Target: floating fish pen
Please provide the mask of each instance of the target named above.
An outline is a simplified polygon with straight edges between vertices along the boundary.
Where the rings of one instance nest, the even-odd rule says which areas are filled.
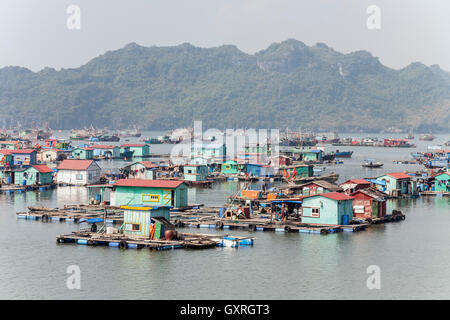
[[[84,231],[70,233],[57,236],[56,240],[58,244],[69,243],[74,243],[79,245],[100,246],[106,246],[124,249],[142,249],[144,248],[156,251],[178,249],[184,248],[189,249],[204,249],[216,247],[231,247],[236,248],[244,246],[253,246],[255,238],[251,237],[242,237],[223,235],[225,236],[201,234],[189,233],[177,233],[177,239],[173,240],[152,240],[140,237],[135,237],[123,234],[113,234]]]
[[[52,185],[4,185],[0,188],[0,192],[9,193],[18,192],[20,193],[28,191],[44,191],[55,187],[56,185],[54,184],[50,184]]]
[[[175,220],[173,224],[177,227],[194,228],[199,228],[216,229],[220,230],[224,229],[235,230],[260,231],[279,232],[283,233],[287,232],[300,233],[307,233],[326,234],[340,232],[355,232],[365,230],[369,223],[363,222],[357,224],[345,225],[333,225],[335,226],[308,224],[299,222],[277,223],[271,222],[266,219],[260,219],[234,220],[214,219],[205,220],[207,219],[189,220]]]
[[[123,223],[123,210],[118,209],[115,207],[107,207],[91,205],[75,205],[71,206],[66,206],[62,209],[58,208],[28,207],[29,211],[27,212],[17,212],[16,214],[18,219],[33,220],[40,220],[43,222],[53,222],[57,221],[64,222],[80,223],[92,219],[98,219],[102,221],[106,218],[106,223],[115,224],[119,224]]]

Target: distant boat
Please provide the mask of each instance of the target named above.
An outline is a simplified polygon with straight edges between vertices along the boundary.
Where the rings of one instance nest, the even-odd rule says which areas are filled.
[[[336,150],[335,155],[336,158],[350,158],[352,156],[353,152],[354,151],[347,151],[341,152],[338,150]]]
[[[376,159],[366,159],[364,164],[362,164],[363,167],[372,168],[379,168],[383,166],[383,163],[380,162],[375,160]]]
[[[424,134],[420,136],[419,140],[426,141],[433,141],[435,138],[435,136],[431,133],[427,134]]]

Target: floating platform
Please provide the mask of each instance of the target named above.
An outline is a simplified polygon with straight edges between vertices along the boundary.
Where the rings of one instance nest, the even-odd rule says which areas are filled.
[[[67,243],[75,243],[79,245],[104,246],[114,247],[122,249],[141,249],[145,248],[156,251],[178,249],[184,248],[189,249],[204,249],[216,247],[230,247],[237,248],[243,246],[253,246],[255,238],[251,237],[242,237],[199,234],[185,233],[178,233],[178,240],[151,240],[140,237],[133,237],[122,234],[110,234],[85,231],[56,236],[56,240],[58,244]]]
[[[176,227],[197,228],[216,229],[245,230],[254,232],[255,231],[260,231],[279,232],[283,233],[287,232],[306,233],[326,234],[340,232],[355,232],[365,230],[369,223],[363,223],[348,225],[335,225],[331,226],[327,225],[321,225],[307,224],[299,222],[277,223],[272,223],[263,219],[230,220],[221,219],[197,220],[176,220],[174,223]]]
[[[0,192],[10,193],[17,192],[22,193],[20,192],[31,191],[44,191],[56,187],[54,186],[56,185],[53,184],[49,185],[2,185],[2,187],[0,187]]]

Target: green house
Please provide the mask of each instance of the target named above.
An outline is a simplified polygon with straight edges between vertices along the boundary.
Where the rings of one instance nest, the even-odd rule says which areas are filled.
[[[177,208],[186,207],[188,204],[188,187],[183,181],[169,180],[156,180],[134,179],[119,179],[114,185],[115,189],[114,193],[111,197],[111,205],[122,206],[120,205],[141,206],[170,206]]]
[[[302,217],[301,219],[302,223],[325,225],[348,225],[353,218],[353,197],[347,195],[343,193],[332,192],[330,193],[324,193],[304,198],[302,204]]]
[[[33,165],[25,169],[19,170],[14,172],[15,177],[14,178],[15,184],[28,185],[48,185],[53,183],[53,170],[46,165]]]
[[[450,192],[450,174],[449,172],[445,172],[435,177],[435,181],[434,186],[435,191],[442,192]]]
[[[216,143],[204,142],[202,143],[196,143],[192,144],[191,151],[191,157],[203,157],[209,159],[211,159],[224,160],[226,156],[226,145],[224,144]]]
[[[133,152],[133,157],[149,157],[150,155],[150,146],[146,144],[123,144],[121,147],[121,152],[122,154],[128,150],[132,152]]]
[[[402,194],[411,194],[411,176],[404,173],[389,173],[384,175],[377,178],[377,180],[384,181],[386,185],[377,185],[378,189],[386,193],[391,194],[394,190],[398,190]]]
[[[134,179],[142,179],[151,180],[156,179],[156,174],[159,167],[157,164],[149,161],[139,161],[141,162],[136,162],[125,167],[120,170],[125,178]]]
[[[229,160],[222,163],[221,170],[221,172],[224,174],[239,174],[244,169],[244,165],[238,164],[237,161],[233,160]]]
[[[280,167],[280,174],[284,176],[289,175],[289,177],[299,178],[312,177],[314,173],[313,170],[313,165],[309,165],[303,164],[301,165],[296,165]]]
[[[0,167],[11,166],[13,165],[13,156],[11,152],[11,150],[2,149],[1,151],[0,149]]]
[[[184,175],[184,179],[188,181],[205,181],[209,173],[209,170],[207,165],[198,165],[188,164],[190,165],[185,165],[183,169]]]
[[[71,154],[72,156],[72,158],[82,160],[90,160],[94,159],[94,152],[92,148],[84,147],[77,147],[73,149]]]
[[[151,238],[151,229],[154,229],[153,235],[154,235],[153,239],[157,239],[164,238],[164,227],[168,225],[170,220],[170,207],[164,206],[165,207],[127,206],[121,206],[121,209],[124,209],[124,214],[123,233],[132,236]]]

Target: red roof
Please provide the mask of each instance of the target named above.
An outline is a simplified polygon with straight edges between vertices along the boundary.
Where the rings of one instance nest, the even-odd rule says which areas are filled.
[[[173,189],[178,187],[179,186],[183,183],[185,182],[182,181],[164,180],[155,180],[133,179],[120,179],[113,185],[117,186],[138,187],[146,187],[165,188],[169,188]]]
[[[404,173],[398,172],[396,173],[390,173],[386,174],[396,179],[408,179],[412,177]]]
[[[343,200],[349,200],[354,199],[354,197],[346,195],[347,194],[336,192],[332,192],[328,193],[323,193],[319,194],[319,196],[322,196],[330,199],[338,201]],[[318,195],[314,195],[317,196],[318,196]]]
[[[145,166],[143,167],[149,168],[153,168],[158,167],[158,165],[150,161],[142,161],[139,163]]]
[[[46,165],[32,165],[33,169],[34,168],[41,173],[51,173],[53,172],[51,168],[50,168]]]
[[[147,145],[145,144],[124,144],[120,146],[124,147],[143,147]]]
[[[344,184],[370,184],[370,182],[364,179],[351,179],[341,184]]]
[[[7,149],[0,149],[0,154],[7,155],[7,154],[11,154],[13,150]]]
[[[119,146],[107,145],[94,145],[90,147],[93,149],[113,149]]]
[[[92,160],[76,160],[68,159],[64,160],[63,160],[57,168],[59,170],[87,170],[89,167],[94,161]]]
[[[13,150],[10,150],[12,154],[29,154],[35,151],[34,149],[17,149]]]

